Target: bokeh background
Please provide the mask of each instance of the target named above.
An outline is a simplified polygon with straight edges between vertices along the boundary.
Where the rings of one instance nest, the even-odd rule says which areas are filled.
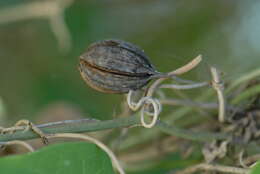
[[[90,89],[82,80],[77,69],[79,55],[84,52],[88,45],[95,41],[110,38],[122,39],[138,45],[143,48],[159,71],[166,72],[174,69],[186,63],[197,55],[202,54],[204,59],[202,65],[185,76],[193,80],[202,81],[208,79],[208,65],[214,65],[222,71],[226,80],[231,80],[250,70],[260,66],[260,1],[226,0],[211,1],[207,0],[190,1],[186,0],[98,0],[1,0],[0,4],[0,109],[1,127],[21,119],[28,119],[38,122],[43,122],[55,120],[82,117],[92,117],[100,119],[109,119],[120,113],[121,105],[124,95],[103,94]]]

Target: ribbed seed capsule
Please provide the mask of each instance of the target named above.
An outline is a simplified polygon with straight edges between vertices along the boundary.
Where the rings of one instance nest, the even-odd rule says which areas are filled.
[[[80,56],[79,68],[81,75],[88,85],[97,90],[102,92],[109,93],[126,93],[130,90],[137,90],[141,88],[147,84],[151,80],[161,74],[156,71],[154,67],[150,62],[148,58],[144,53],[144,52],[134,45],[133,44],[118,40],[103,40],[90,45],[86,52]]]

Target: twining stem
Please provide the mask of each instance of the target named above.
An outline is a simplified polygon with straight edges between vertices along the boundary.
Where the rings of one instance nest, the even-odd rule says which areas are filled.
[[[86,119],[55,122],[41,125],[36,125],[36,127],[40,128],[44,134],[65,133],[78,133],[98,131],[107,129],[118,128],[141,125],[140,123],[140,119],[139,115],[129,116],[130,117],[119,118],[112,120],[98,121]],[[226,139],[230,136],[226,134],[222,134],[203,132],[195,132],[184,129],[178,128],[174,126],[167,125],[166,123],[160,122],[159,121],[156,123],[156,127],[165,133],[182,138],[191,140],[200,141],[208,141],[216,139],[220,140],[221,139]],[[16,132],[4,134],[0,135],[0,142],[4,142],[14,140],[26,140],[31,139],[38,138],[37,134],[30,130],[26,131],[21,130],[25,127],[17,127],[20,128]]]

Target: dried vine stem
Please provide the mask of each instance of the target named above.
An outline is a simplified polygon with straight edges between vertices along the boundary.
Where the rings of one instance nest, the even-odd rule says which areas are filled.
[[[218,108],[218,103],[207,103],[199,102],[195,102],[191,100],[184,100],[168,98],[163,98],[165,99],[160,99],[161,104],[164,105],[165,103],[165,105],[182,106],[197,107],[207,109],[214,109]]]
[[[189,71],[194,68],[201,62],[202,58],[202,57],[203,56],[199,55],[190,62],[187,64],[183,66],[178,69],[171,72],[167,73],[167,77],[161,78],[157,80],[152,84],[148,90],[147,95],[148,96],[153,96],[153,94],[158,87],[162,82],[170,77],[177,75],[180,75]]]
[[[242,166],[244,168],[248,168],[250,167],[246,165],[243,159],[244,151],[243,149],[238,155],[238,159],[240,166]]]
[[[7,128],[0,127],[0,133],[4,134],[7,133],[12,133],[18,130],[22,130],[26,132],[26,131],[31,130],[41,138],[44,144],[48,144],[48,141],[45,136],[43,132],[36,126],[31,122],[28,120],[19,120],[13,127]]]
[[[34,148],[29,144],[23,141],[15,140],[11,141],[5,142],[0,142],[0,147],[2,144],[2,146],[17,145],[21,146],[27,149],[28,151],[33,152],[34,152]]]
[[[250,169],[246,169],[235,167],[233,167],[221,165],[214,165],[203,163],[188,168],[184,170],[179,172],[175,172],[174,174],[190,174],[194,173],[199,170],[214,171],[222,172],[226,173],[239,174],[249,174]],[[172,174],[174,173],[170,173],[168,174]]]
[[[224,87],[223,83],[220,79],[220,76],[218,70],[214,67],[210,67],[210,69],[212,76],[213,79],[212,84],[213,87],[216,91],[218,96],[219,106],[219,110],[218,114],[219,113],[218,117],[220,122],[224,122],[225,120],[225,109],[226,111],[225,104],[225,99],[223,91],[224,91]]]
[[[202,83],[198,83],[183,85],[168,84],[164,84],[159,87],[161,88],[165,88],[176,89],[180,90],[191,89],[198,88],[206,86],[210,85],[209,84],[208,82],[200,82]]]
[[[184,100],[169,98],[158,99],[162,105],[169,105],[178,106],[182,106],[197,107],[205,109],[217,109],[219,108],[219,104],[214,102],[195,102],[191,100],[186,99]],[[241,108],[236,107],[232,105],[226,105],[226,110],[233,111],[241,111]]]
[[[78,134],[68,133],[58,133],[56,134],[48,135],[47,138],[68,138],[79,139],[87,141],[89,141],[95,144],[108,154],[108,155],[110,158],[114,167],[117,169],[120,174],[125,174],[125,173],[122,167],[117,158],[111,150],[104,144],[100,141],[94,138],[87,135]]]

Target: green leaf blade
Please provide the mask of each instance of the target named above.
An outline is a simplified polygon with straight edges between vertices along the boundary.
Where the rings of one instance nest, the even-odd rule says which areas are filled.
[[[57,144],[46,147],[38,151],[31,153],[20,155],[5,157],[0,159],[0,173],[11,174],[49,174],[55,173],[56,174],[114,174],[111,162],[107,154],[100,149],[96,145],[82,142],[75,143],[71,143]]]
[[[260,174],[260,161],[258,161],[251,170],[250,173],[251,174]]]

